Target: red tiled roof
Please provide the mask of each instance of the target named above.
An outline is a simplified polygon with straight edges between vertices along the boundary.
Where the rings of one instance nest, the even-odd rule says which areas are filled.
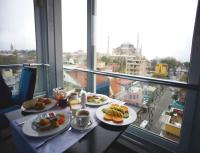
[[[120,92],[121,90],[121,86],[126,85],[127,85],[133,82],[133,81],[125,79],[117,78],[114,78],[110,79],[110,84],[111,89],[114,95]],[[87,74],[86,72],[74,71],[70,71],[69,74],[73,79],[83,87],[87,87]],[[109,81],[109,79],[107,77],[100,75],[96,75],[96,79],[97,85],[98,85],[106,81]]]
[[[119,78],[112,78],[110,82],[111,86],[111,87],[113,94],[117,94],[118,93],[121,91],[121,86],[123,85],[127,85],[133,82],[134,81]]]
[[[112,92],[114,95],[120,92],[121,91],[121,87],[118,82],[117,78],[112,78],[110,82]]]
[[[73,71],[69,72],[69,75],[83,87],[87,87],[87,73],[85,72],[76,71]],[[106,81],[109,81],[109,79],[104,76],[100,75],[97,75],[96,77],[96,81],[97,85],[98,85]]]
[[[85,87],[83,88],[87,87],[87,73],[78,71],[70,71],[69,74],[75,81],[81,85],[81,87]]]

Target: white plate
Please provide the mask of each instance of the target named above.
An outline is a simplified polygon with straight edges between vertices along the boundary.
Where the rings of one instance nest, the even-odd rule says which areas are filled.
[[[96,115],[99,120],[107,124],[117,126],[121,126],[128,125],[132,123],[136,120],[137,116],[136,112],[131,108],[127,106],[125,107],[128,107],[129,115],[129,117],[128,118],[124,118],[122,123],[115,123],[112,121],[107,121],[103,119],[105,114],[106,113],[103,113],[102,109],[107,108],[109,108],[111,104],[107,104],[109,105],[104,105],[100,107],[96,110]]]
[[[109,97],[105,95],[101,94],[88,93],[87,96],[91,96],[96,95],[96,96],[105,97],[106,99],[106,100],[100,103],[90,102],[87,101],[86,104],[90,106],[99,106],[107,104],[109,101]]]
[[[34,109],[27,109],[22,106],[24,105],[21,106],[21,110],[28,113],[34,113],[43,112],[48,110],[52,108],[57,104],[56,100],[52,99],[51,98],[51,103],[44,106],[46,107],[43,109],[38,110]]]
[[[29,136],[34,137],[40,137],[49,136],[57,133],[58,132],[62,131],[63,130],[69,125],[70,121],[70,116],[65,114],[67,113],[63,111],[53,111],[56,113],[63,113],[65,116],[65,122],[61,125],[59,127],[44,131],[38,131],[34,129],[33,128],[32,122],[38,117],[43,114],[37,115],[31,118],[25,122],[22,128],[23,133]]]
[[[71,124],[72,128],[77,129],[75,130],[83,131],[87,130],[91,128],[93,124],[93,121],[90,119],[89,125],[85,127],[81,127],[77,125],[76,120],[76,118],[74,118],[73,120],[72,118]]]

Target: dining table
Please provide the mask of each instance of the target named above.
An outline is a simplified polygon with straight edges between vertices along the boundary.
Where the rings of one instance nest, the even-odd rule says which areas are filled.
[[[90,112],[91,116],[92,123],[91,127],[86,130],[79,130],[72,128],[70,124],[63,130],[53,135],[41,137],[34,137],[24,134],[23,129],[24,123],[39,114],[24,114],[19,110],[15,111],[13,115],[16,119],[10,120],[10,127],[14,144],[15,144],[18,153],[63,153],[61,152],[67,153],[99,153],[106,152],[109,148],[127,128],[129,124],[121,126],[116,126],[105,123],[101,121],[97,118],[96,113],[98,107],[90,106],[86,105],[86,109]],[[49,111],[61,111],[68,115],[69,115],[71,121],[70,107],[61,108],[56,105]],[[119,100],[111,99],[113,103],[124,105],[125,103]],[[6,116],[12,116],[12,112]],[[134,110],[135,107],[133,107],[133,112],[138,110]],[[18,114],[19,118],[16,118]]]

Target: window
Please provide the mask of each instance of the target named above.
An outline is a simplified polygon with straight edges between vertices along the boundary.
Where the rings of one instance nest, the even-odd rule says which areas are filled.
[[[0,0],[1,7],[0,12],[0,18],[1,22],[0,29],[0,64],[3,65],[9,64],[28,63],[32,63],[36,62],[36,54],[35,33],[34,14],[33,1],[31,0],[20,0],[20,2],[16,0],[10,0],[6,1]]]
[[[144,139],[173,151],[176,151],[178,147],[187,148],[189,142],[185,143],[185,141],[190,141],[186,129],[191,129],[191,124],[186,123],[193,123],[192,116],[196,103],[196,93],[199,92],[196,87],[200,84],[196,81],[188,82],[188,74],[190,62],[193,62],[196,60],[193,55],[190,61],[190,56],[197,1],[155,1],[147,2],[149,1],[133,1],[129,0],[121,1],[111,1],[89,0],[86,2],[97,2],[96,7],[92,5],[88,4],[87,13],[87,20],[93,20],[86,26],[91,27],[91,32],[87,30],[87,37],[91,38],[92,43],[86,43],[92,46],[96,52],[96,62],[92,63],[89,58],[86,62],[90,61],[88,69],[78,71],[93,74],[96,78],[93,83],[96,84],[96,92],[104,94],[117,99],[130,101],[133,95],[129,94],[124,95],[125,91],[137,93],[134,96],[141,102],[136,101],[131,104],[133,108],[137,108],[138,118],[127,130],[124,135],[134,139],[138,136],[139,138]],[[168,131],[169,128],[167,123],[173,124],[179,128],[176,132]],[[64,67],[65,70],[71,70],[71,65],[80,66],[79,63],[68,63]],[[94,54],[87,49],[88,57],[95,59]],[[144,129],[139,128],[144,121],[145,123]],[[70,40],[66,42],[63,38],[63,43],[68,43],[73,42]],[[113,84],[119,87],[112,88]],[[191,98],[192,102],[188,101],[188,97]],[[73,82],[76,85],[78,79]],[[165,126],[165,130],[163,134],[163,126]],[[185,121],[181,124],[184,117]],[[193,80],[195,76],[191,75]],[[193,74],[195,68],[192,69]],[[183,119],[179,117],[183,115]],[[77,28],[70,28],[72,30]],[[138,91],[135,91],[137,87]]]
[[[97,58],[96,61],[96,69],[101,71],[114,72],[118,72],[123,74],[145,76],[152,78],[166,79],[178,81],[188,82],[188,75],[190,59],[193,31],[197,5],[197,1],[160,1],[156,0],[150,1],[143,1],[121,0],[117,1],[111,0],[96,0],[96,25],[95,36]],[[111,87],[119,85],[120,86],[118,91],[113,93],[112,97],[119,99],[133,105],[139,109],[138,115],[142,117],[137,120],[133,125],[139,126],[144,121],[148,121],[148,125],[146,129],[172,141],[178,143],[180,136],[180,134],[187,90],[180,88],[176,88],[168,86],[159,85],[120,79],[110,77],[109,80]],[[118,96],[128,92],[122,89],[125,81],[131,90],[132,95],[126,96],[128,99],[123,96]],[[96,79],[98,80],[98,75]]]
[[[87,11],[87,4],[85,0],[62,0],[62,25],[63,45],[63,63],[64,65],[77,67],[86,68],[87,62]]]
[[[62,25],[63,47],[63,65],[65,69],[65,67],[78,68],[87,68],[87,2],[84,0],[62,0]],[[75,88],[73,87],[80,88],[86,88],[87,84],[87,73],[78,72],[72,71],[73,72],[68,72],[64,69],[63,73],[64,77],[64,87],[68,88],[69,89],[67,90]],[[75,77],[74,79],[74,76],[83,76],[81,77]]]
[[[34,12],[33,1],[31,0],[19,0],[21,1],[13,0],[0,0],[0,22],[1,20],[0,29],[0,65],[18,64],[27,63],[36,63],[36,48],[35,33]],[[15,94],[16,91],[17,93],[20,74],[20,67],[10,67],[5,69],[1,69],[4,78],[6,82],[10,87]]]

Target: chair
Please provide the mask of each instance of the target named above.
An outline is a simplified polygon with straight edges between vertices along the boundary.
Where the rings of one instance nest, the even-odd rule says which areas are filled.
[[[34,88],[35,90],[36,76],[36,68],[28,67],[24,67],[23,66],[22,71],[19,84],[19,91],[17,95],[12,95],[11,102],[7,107],[0,108],[0,129],[8,126],[9,124],[9,123],[5,116],[6,115],[4,114],[17,109],[20,108],[20,107],[24,101],[29,100],[33,98]]]
[[[33,98],[34,91],[35,87],[36,79],[36,68],[28,67],[23,67],[20,80],[19,85],[19,93],[17,95],[13,95],[12,97],[12,101],[16,104],[21,106],[23,102],[29,100]]]

